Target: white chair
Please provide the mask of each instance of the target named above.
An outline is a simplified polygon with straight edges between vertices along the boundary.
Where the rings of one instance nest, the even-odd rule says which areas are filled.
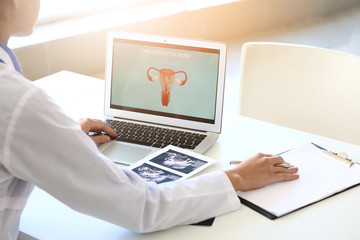
[[[331,50],[299,45],[272,43],[259,43],[247,43],[242,47],[239,113],[245,116],[324,136],[360,145],[360,58],[355,56]]]

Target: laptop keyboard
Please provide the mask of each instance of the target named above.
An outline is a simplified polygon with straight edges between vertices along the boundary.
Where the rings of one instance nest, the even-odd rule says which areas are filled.
[[[163,148],[171,144],[171,145],[187,149],[193,149],[197,146],[205,139],[207,135],[171,129],[152,126],[115,120],[109,120],[109,119],[104,122],[111,127],[117,131],[118,137],[114,140],[125,142],[138,144],[148,146],[159,148]]]

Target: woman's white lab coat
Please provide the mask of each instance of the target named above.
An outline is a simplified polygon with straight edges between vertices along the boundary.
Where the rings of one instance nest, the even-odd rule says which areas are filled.
[[[125,169],[121,169],[99,152],[95,144],[81,129],[79,125],[70,118],[41,90],[14,70],[7,57],[0,50],[0,59],[4,60],[6,64],[0,63],[0,239],[16,239],[21,211],[25,206],[34,184],[77,211],[97,217],[137,232],[147,232],[168,228],[173,226],[194,223],[215,216],[220,215],[239,208],[240,203],[228,178],[222,171],[202,176],[195,179],[157,185],[147,183],[135,173]]]

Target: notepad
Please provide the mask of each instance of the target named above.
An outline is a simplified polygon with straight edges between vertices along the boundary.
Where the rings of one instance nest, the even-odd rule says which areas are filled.
[[[245,192],[237,192],[241,202],[271,219],[275,219],[282,216],[304,207],[322,200],[360,184],[360,165],[356,164],[350,167],[337,160],[322,153],[323,150],[311,143],[307,143],[303,145],[281,154],[284,160],[299,168],[300,179],[287,182],[278,182],[268,185],[263,188]]]

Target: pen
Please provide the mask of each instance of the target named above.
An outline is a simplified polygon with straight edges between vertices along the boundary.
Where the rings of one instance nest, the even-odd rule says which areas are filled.
[[[232,165],[236,165],[241,163],[242,161],[233,160],[229,162],[231,166]]]
[[[288,163],[284,163],[286,162],[279,164],[275,165],[278,167],[290,168],[293,168],[294,166]],[[243,161],[232,160],[231,162],[230,160],[230,165],[236,165],[241,163]]]
[[[278,167],[289,168],[294,168],[294,166],[288,163],[284,163],[286,162],[280,164],[274,165]]]

